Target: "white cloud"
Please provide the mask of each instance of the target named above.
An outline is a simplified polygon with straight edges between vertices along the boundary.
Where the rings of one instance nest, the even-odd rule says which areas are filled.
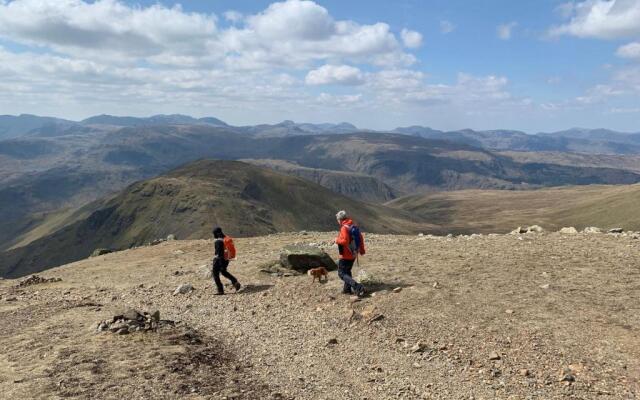
[[[29,45],[48,47],[60,52],[68,54],[108,57],[116,55],[126,55],[134,57],[146,57],[166,52],[185,54],[206,49],[206,39],[216,34],[216,25],[214,16],[192,13],[185,13],[180,6],[169,8],[159,5],[155,5],[145,8],[133,8],[115,0],[99,0],[94,3],[87,3],[81,0],[17,0],[10,2],[0,2],[0,36]]]
[[[504,24],[500,25],[496,28],[497,36],[502,40],[509,40],[512,36],[512,32],[514,28],[518,25],[517,22],[511,22]]]
[[[326,9],[314,2],[310,1],[289,1],[271,4],[267,9],[258,15],[252,16],[247,19],[249,27],[261,36],[270,39],[277,39],[290,40],[292,37],[300,40],[311,40],[313,41],[329,39],[336,31],[336,27],[335,22]]]
[[[225,17],[236,23],[231,28],[219,29],[214,15],[185,12],[180,6],[168,7],[158,4],[149,7],[131,6],[119,0],[99,0],[92,2],[81,0],[15,0],[11,2],[0,1],[0,37],[31,46],[52,49],[62,54],[111,62],[134,63],[142,60],[163,65],[210,66],[224,64],[227,68],[260,69],[282,66],[304,68],[318,61],[327,60],[371,63],[375,65],[411,65],[416,57],[404,51],[398,37],[392,33],[389,25],[382,22],[366,25],[352,21],[334,19],[325,8],[312,1],[290,0],[274,3],[256,15],[242,16],[234,12],[226,12]],[[416,35],[411,35],[414,44]]]
[[[322,92],[317,98],[317,101],[322,104],[329,106],[346,106],[344,105],[352,106],[362,101],[362,94],[346,95],[334,95],[327,93]]]
[[[631,59],[640,59],[640,42],[633,42],[622,46],[618,48],[616,53],[619,57]]]
[[[421,46],[423,41],[423,37],[421,33],[412,30],[402,29],[401,36],[404,46],[408,48],[417,48]]]
[[[309,85],[325,85],[329,84],[352,85],[358,85],[364,82],[363,74],[358,68],[346,65],[325,65],[317,69],[309,71],[304,81]]]
[[[453,32],[456,28],[456,26],[451,22],[447,20],[441,20],[440,23],[440,32],[444,34],[447,34]]]
[[[241,13],[237,11],[233,10],[229,10],[223,13],[223,14],[226,20],[227,20],[233,23],[237,23],[242,21],[244,17],[245,16]]]
[[[619,96],[625,94],[624,90],[621,89],[609,84],[599,84],[587,90],[586,94],[582,96],[577,97],[576,100],[578,103],[587,104],[593,104],[602,102],[613,96]]]
[[[432,84],[426,82],[426,76],[420,72],[408,70],[386,70],[367,76],[367,86],[377,99],[380,104],[400,104],[405,103],[420,104],[424,106],[443,104],[456,105],[470,104],[488,106],[500,104],[512,100],[512,96],[506,89],[508,81],[505,77],[493,76],[477,77],[469,74],[459,73],[455,84]]]
[[[587,0],[579,2],[571,3],[562,7],[562,12],[569,21],[562,25],[552,28],[549,32],[552,36],[565,34],[580,37],[589,37],[607,39],[634,37],[640,35],[640,0]]]

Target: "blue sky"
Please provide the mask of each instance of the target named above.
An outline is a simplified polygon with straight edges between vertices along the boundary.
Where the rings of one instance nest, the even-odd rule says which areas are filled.
[[[314,122],[349,121],[361,127],[383,129],[411,125],[423,125],[441,129],[517,129],[529,132],[560,130],[578,125],[640,132],[640,0],[516,1],[301,1],[165,1],[0,0],[0,114],[36,113],[78,119],[100,113],[141,116],[162,113],[182,113],[197,116],[212,115],[234,124],[274,123],[285,119]]]

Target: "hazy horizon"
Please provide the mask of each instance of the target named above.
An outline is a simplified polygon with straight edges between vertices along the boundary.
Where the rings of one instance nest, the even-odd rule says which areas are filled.
[[[633,131],[629,131],[617,130],[602,126],[588,127],[575,125],[546,131],[533,131],[525,129],[517,129],[506,127],[497,127],[482,129],[467,126],[451,129],[444,129],[436,126],[415,124],[410,124],[388,128],[378,128],[371,126],[361,126],[350,121],[334,121],[320,120],[316,121],[302,120],[292,120],[288,119],[280,120],[276,120],[254,124],[233,123],[215,115],[193,115],[177,113],[161,114],[131,115],[120,115],[105,113],[90,115],[80,118],[69,118],[53,115],[39,115],[31,113],[22,113],[20,114],[0,114],[0,117],[4,116],[17,117],[24,115],[29,115],[37,117],[52,118],[60,119],[79,123],[90,118],[100,116],[110,116],[120,118],[125,118],[129,117],[142,119],[149,118],[156,116],[164,116],[179,115],[196,119],[207,118],[216,118],[234,127],[262,125],[276,125],[287,121],[291,121],[297,124],[336,124],[346,123],[354,125],[358,129],[383,132],[386,131],[391,131],[398,128],[405,128],[417,126],[446,132],[460,131],[468,129],[476,131],[489,131],[493,130],[508,131],[517,131],[533,135],[539,133],[552,133],[575,129],[594,130],[602,129],[631,134],[640,133],[640,129]]]

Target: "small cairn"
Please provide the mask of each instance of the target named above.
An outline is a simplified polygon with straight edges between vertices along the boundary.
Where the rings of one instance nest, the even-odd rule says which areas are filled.
[[[128,309],[124,312],[115,316],[110,320],[105,320],[98,323],[95,327],[96,332],[109,332],[121,335],[137,332],[145,332],[156,331],[160,328],[167,326],[175,326],[175,322],[168,320],[161,320],[159,310],[151,313],[145,312],[141,313],[134,309]]]

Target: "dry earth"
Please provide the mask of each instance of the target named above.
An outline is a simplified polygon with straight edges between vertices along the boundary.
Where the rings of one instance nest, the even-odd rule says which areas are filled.
[[[368,236],[369,252],[356,271],[365,270],[369,276],[371,296],[357,302],[340,293],[341,283],[333,271],[327,284],[313,284],[308,276],[276,277],[259,272],[259,265],[276,257],[282,245],[299,242],[329,245],[331,233],[283,234],[237,240],[240,257],[230,268],[247,287],[243,292],[214,297],[212,284],[201,271],[211,256],[212,241],[175,241],[99,256],[48,271],[41,276],[63,280],[18,287],[19,280],[0,281],[0,397],[8,399],[144,399],[151,398],[228,399],[550,399],[636,399],[640,393],[640,240],[608,234],[541,234],[444,237]],[[95,332],[96,322],[108,319],[127,306],[144,311],[160,310],[162,318],[179,321],[175,328],[122,335]],[[175,288],[182,283],[191,283],[196,290],[184,295],[172,295]]]

